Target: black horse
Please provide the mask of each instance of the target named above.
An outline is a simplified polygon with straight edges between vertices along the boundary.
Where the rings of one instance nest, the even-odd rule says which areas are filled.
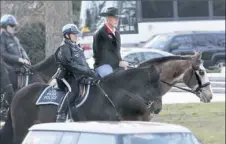
[[[160,92],[158,87],[159,81],[159,71],[153,66],[143,68],[136,68],[125,71],[119,71],[107,76],[101,80],[99,84],[93,85],[90,86],[89,96],[83,105],[79,107],[72,107],[71,111],[73,120],[77,121],[92,120],[149,120],[150,111],[147,108],[148,102],[152,100],[152,96],[146,99],[144,99],[138,95],[140,94],[157,96]],[[5,126],[9,126],[8,121],[13,123],[14,142],[20,144],[26,134],[29,127],[34,124],[37,123],[54,122],[56,119],[57,105],[43,105],[37,106],[36,103],[41,93],[48,85],[41,83],[35,83],[23,88],[18,91],[15,96],[12,103],[11,108],[11,115],[9,115],[8,119]]]
[[[51,56],[41,62],[37,64],[32,66],[24,65],[18,70],[14,70],[17,72],[18,72],[21,78],[18,82],[18,80],[14,73],[5,69],[4,62],[3,64],[1,60],[1,72],[0,79],[1,87],[0,95],[1,105],[5,106],[0,108],[2,108],[2,110],[0,112],[1,118],[4,118],[5,116],[4,114],[8,107],[3,100],[3,97],[8,94],[13,96],[15,91],[16,91],[23,87],[35,82],[45,82],[45,83],[49,82],[56,71],[57,69],[57,64],[55,63],[55,59],[54,55],[51,55]],[[11,89],[11,84],[13,88],[13,90],[11,90]]]
[[[8,99],[7,101],[10,101],[14,94],[14,91],[8,75],[8,72],[4,65],[4,62],[3,64],[1,60],[0,63],[0,121],[3,120],[5,120],[7,111],[7,108],[9,104],[6,102],[5,97],[9,98]]]
[[[20,75],[18,76],[22,76],[22,78],[21,80],[17,78],[16,77],[12,71],[9,71],[10,80],[12,83],[14,90],[16,91],[22,88],[23,87],[35,82],[48,82],[56,71],[57,69],[57,65],[55,62],[55,58],[53,54],[46,59],[32,66],[26,65],[24,65],[20,68],[22,69],[18,69],[14,70]],[[27,77],[27,85],[25,81],[26,81],[26,75]]]
[[[185,57],[176,56],[159,58],[142,63],[139,68],[111,74],[102,80],[100,87],[92,86],[90,90],[90,95],[83,105],[80,107],[75,107],[71,109],[72,116],[75,121],[94,120],[150,120],[150,110],[156,101],[161,101],[162,96],[173,86],[180,81],[183,81],[187,86],[191,88],[190,92],[194,93],[204,102],[209,102],[212,98],[211,87],[207,76],[202,64],[200,54],[193,55],[195,56]],[[19,144],[26,134],[29,127],[35,123],[50,122],[55,121],[56,116],[57,106],[53,105],[42,105],[38,106],[35,104],[40,94],[48,85],[39,83],[35,83],[18,91],[12,104],[12,109],[4,129],[9,131],[10,134],[14,133],[14,141]],[[155,112],[155,114],[159,112],[158,108]],[[150,68],[153,64],[155,68]],[[158,73],[159,68],[162,70]],[[11,141],[13,137],[10,137]],[[12,125],[14,126],[12,130]]]
[[[55,59],[54,55],[51,55],[51,56],[35,65],[31,66],[24,65],[21,70],[15,70],[21,75],[25,75],[23,76],[28,77],[28,83],[26,84],[31,84],[36,82],[40,82],[47,83],[49,82],[56,71],[57,69],[58,68],[56,62],[55,64]],[[6,69],[2,60],[0,62],[1,66],[0,71],[0,123],[3,119],[4,122],[7,117],[8,107],[8,106],[3,99],[7,94],[13,97],[15,92],[16,91],[20,89],[18,86],[19,85],[18,80],[12,72],[7,70]],[[2,137],[7,137],[8,133],[9,135],[8,131],[3,129],[3,131],[6,131],[5,135],[1,135],[2,133],[2,131],[0,131],[0,143]],[[25,69],[29,71],[24,71]],[[9,113],[8,116],[10,116]],[[24,80],[20,81],[21,82]]]

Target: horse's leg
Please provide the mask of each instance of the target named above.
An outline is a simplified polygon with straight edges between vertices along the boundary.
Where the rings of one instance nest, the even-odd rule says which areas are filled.
[[[29,127],[31,127],[34,123],[35,125],[35,121],[37,118],[37,114],[38,110],[35,104],[36,101],[41,91],[44,89],[45,85],[44,85],[40,83],[37,83],[30,85],[18,91],[15,96],[12,102],[11,109],[11,113],[14,131],[14,140],[15,144],[20,144],[26,135],[28,131]]]
[[[154,118],[155,115],[159,114],[162,109],[162,99],[159,99],[155,101],[154,102],[152,105],[153,111],[155,111],[151,114],[150,115],[150,120]]]
[[[145,121],[149,121],[150,119],[150,112],[148,110],[144,100],[141,97],[129,96],[128,99],[126,99],[124,100],[126,104],[127,105],[123,105],[121,113],[122,113],[123,120],[132,120],[136,121],[137,120],[142,121],[140,120]]]
[[[162,109],[162,99],[160,99],[156,100],[153,104],[154,112],[154,114],[159,114]]]

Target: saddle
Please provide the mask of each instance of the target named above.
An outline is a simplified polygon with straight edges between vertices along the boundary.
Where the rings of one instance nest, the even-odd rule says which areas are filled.
[[[88,86],[92,85],[91,84],[91,80],[89,79],[83,79],[83,80],[78,82],[79,84],[78,88],[79,88],[75,102],[76,101],[78,101],[82,99],[87,93]],[[62,90],[66,92],[69,92],[67,91],[71,92],[71,87],[69,83],[64,79],[59,80],[58,78],[56,81],[56,83],[54,87],[57,90]]]
[[[44,89],[36,103],[36,105],[47,105],[51,104],[59,106],[60,104],[69,92],[71,92],[71,87],[69,83],[63,78],[64,79],[60,79],[62,80],[56,79],[52,80],[51,85],[50,85]],[[76,97],[74,106],[77,107],[79,107],[85,102],[89,95],[90,86],[89,84],[85,84],[79,83],[79,90]]]

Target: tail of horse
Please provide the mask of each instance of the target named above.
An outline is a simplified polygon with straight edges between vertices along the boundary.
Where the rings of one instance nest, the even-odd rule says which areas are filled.
[[[13,144],[13,133],[12,120],[10,112],[11,111],[10,108],[7,114],[7,118],[5,123],[3,127],[0,132],[0,144]]]

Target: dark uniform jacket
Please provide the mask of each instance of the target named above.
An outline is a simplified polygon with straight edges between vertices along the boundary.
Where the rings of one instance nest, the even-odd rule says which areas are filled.
[[[27,55],[25,51],[19,42],[19,41],[16,36],[14,36],[9,33],[5,31],[2,31],[1,34],[1,39],[0,43],[1,55],[5,65],[8,70],[18,68],[20,68],[22,64],[18,61],[20,57],[21,58],[26,59],[29,61],[29,57]]]
[[[2,60],[1,59],[0,57],[0,95],[4,90],[3,89],[10,84],[11,84],[11,82],[9,78],[7,69],[6,69],[4,64]]]
[[[60,65],[75,76],[80,75],[86,75],[91,77],[95,77],[96,76],[94,72],[89,68],[89,66],[86,61],[83,50],[79,45],[73,43],[69,40],[66,39],[62,45],[58,48],[55,54],[57,62],[61,64]]]
[[[103,26],[103,27],[98,30],[94,36],[93,41],[93,50],[95,63],[94,64],[94,68],[96,68],[104,64],[108,64],[111,65],[114,70],[118,68],[119,68],[119,62],[122,60],[120,52],[121,42],[121,40],[119,32],[116,29],[115,34],[115,35],[110,31],[106,25]]]

